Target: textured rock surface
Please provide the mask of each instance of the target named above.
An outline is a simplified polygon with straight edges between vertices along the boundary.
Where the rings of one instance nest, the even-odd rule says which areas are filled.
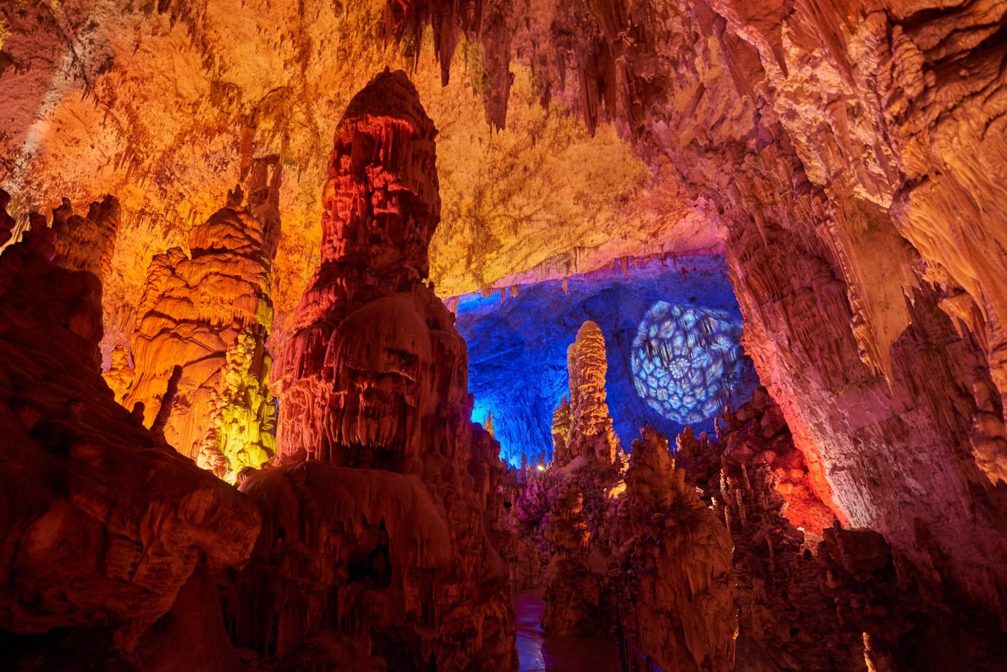
[[[163,432],[169,443],[204,467],[232,481],[243,467],[260,467],[272,454],[276,410],[268,389],[271,359],[265,347],[273,317],[270,296],[272,262],[281,232],[278,207],[280,170],[276,156],[254,160],[243,177],[244,189],[239,185],[229,195],[228,204],[191,232],[187,249],[176,247],[153,258],[130,347],[132,368],[120,353],[108,377],[124,406],[132,409],[137,402],[143,403],[146,425],[153,423],[175,366],[182,366],[182,376]]]
[[[426,284],[428,244],[440,217],[433,126],[406,74],[386,71],[376,76],[352,101],[338,127],[325,188],[321,263],[296,313],[293,332],[277,365],[276,387],[281,398],[277,466],[249,477],[241,487],[258,501],[266,521],[252,563],[243,574],[231,622],[235,641],[287,666],[331,669],[382,661],[392,670],[510,670],[514,664],[514,623],[509,601],[507,569],[490,540],[502,534],[498,446],[487,433],[470,422],[471,400],[467,392],[465,345],[453,327],[453,317]],[[267,622],[261,618],[262,609],[278,615]]]
[[[799,449],[805,454],[818,494],[854,525],[877,528],[921,563],[936,566],[915,539],[921,525],[951,559],[946,571],[978,601],[1001,611],[1007,570],[1002,498],[995,490],[1003,464],[1003,443],[1004,195],[996,186],[1002,160],[1007,88],[1003,81],[1002,4],[892,3],[877,7],[837,3],[753,5],[725,0],[702,4],[641,2],[555,5],[521,27],[511,44],[563,44],[567,49],[511,53],[517,60],[532,59],[541,88],[580,111],[591,125],[597,117],[613,119],[646,155],[672,159],[678,181],[700,200],[718,204],[713,216],[730,233],[725,247],[745,321],[748,347],[761,378],[782,408]]]
[[[112,196],[105,196],[101,201],[92,203],[86,216],[73,214],[71,204],[65,199],[59,208],[54,210],[52,225],[56,240],[56,252],[55,263],[70,270],[88,271],[104,283],[111,277],[112,263],[121,215],[121,210],[118,200]]]
[[[354,94],[381,68],[417,66],[413,77],[438,128],[444,219],[432,243],[431,275],[443,297],[509,283],[508,276],[535,268],[525,279],[560,276],[599,268],[617,255],[705,249],[719,244],[713,225],[681,205],[689,199],[673,184],[655,178],[610,126],[591,136],[576,119],[539,105],[531,68],[519,68],[512,79],[474,41],[458,40],[446,88],[429,38],[391,49],[385,0],[333,4],[330,0],[175,0],[140,4],[127,0],[61,0],[58,5],[10,2],[0,5],[0,88],[5,98],[0,124],[0,184],[15,196],[15,215],[55,207],[66,194],[77,209],[107,193],[117,194],[123,207],[120,249],[113,262],[118,278],[105,291],[121,307],[108,339],[118,343],[128,337],[150,259],[170,246],[184,245],[189,230],[218,210],[235,177],[252,156],[282,154],[285,168],[280,214],[287,230],[278,252],[275,297],[279,328],[298,301],[317,261],[322,205],[318,188],[336,121]],[[495,108],[508,104],[506,130],[495,133],[487,121],[484,97],[502,75],[510,87],[510,100],[496,95]],[[496,10],[511,17],[494,32],[503,39],[518,16],[502,1]]]
[[[916,567],[874,530],[840,528],[838,521],[817,529],[810,526],[827,508],[810,502],[791,447],[777,409],[761,390],[746,404],[719,422],[717,440],[680,436],[677,460],[685,465],[687,482],[698,484],[701,495],[724,521],[734,543],[732,562],[736,583],[738,625],[736,670],[995,670],[1004,653],[998,617],[966,605],[961,592],[943,578],[947,570],[934,573]],[[789,462],[794,469],[781,469],[781,462]]]
[[[737,621],[731,535],[685,480],[685,471],[676,468],[665,437],[646,427],[640,440],[635,441],[625,478],[625,494],[620,502],[613,540],[622,569],[618,613],[634,659],[643,670],[645,660],[664,670],[734,670]]]
[[[609,519],[612,513],[607,493],[618,483],[626,462],[612,426],[605,390],[607,363],[604,337],[596,323],[585,321],[567,352],[570,403],[564,398],[553,416],[554,453],[548,470],[527,480],[517,507],[527,530],[548,561],[542,579],[542,592],[546,605],[541,627],[549,634],[574,637],[612,637],[615,630],[614,588],[610,578]]]
[[[606,373],[608,369],[604,336],[596,323],[587,320],[579,329],[575,340],[568,350],[568,368],[570,389],[568,443],[566,451],[554,455],[554,459],[561,466],[575,457],[580,456],[609,464],[614,463],[620,451],[606,400]],[[554,437],[558,428],[554,427]]]
[[[717,420],[717,439],[713,441],[704,434],[697,439],[690,430],[678,436],[676,456],[692,480],[730,468],[732,472],[751,474],[763,470],[766,483],[776,494],[773,498],[782,502],[780,512],[792,526],[803,532],[809,545],[818,544],[824,529],[831,526],[834,520],[833,507],[819,499],[811,482],[811,476],[802,453],[796,448],[779,406],[772,401],[764,387],[753,392],[751,400],[735,411],[727,411]]]
[[[445,88],[441,126],[455,143],[454,184],[479,184],[469,201],[455,194],[436,276],[449,293],[514,278],[559,274],[622,248],[667,246],[674,233],[667,220],[715,225],[727,234],[726,252],[745,321],[748,350],[806,460],[808,483],[841,521],[882,532],[897,556],[963,590],[969,601],[1003,614],[1007,598],[1003,401],[1007,392],[1005,143],[1004,4],[994,1],[894,0],[876,3],[813,1],[754,3],[740,0],[518,3],[397,2],[393,3],[265,2],[64,3],[5,4],[0,78],[10,101],[4,110],[5,183],[18,199],[17,216],[34,206],[54,206],[65,182],[77,184],[74,204],[116,192],[133,218],[126,237],[180,241],[191,222],[201,222],[229,185],[202,179],[249,155],[249,148],[276,150],[288,137],[294,165],[318,166],[323,122],[388,52],[375,48],[375,25],[401,39],[400,50],[416,58],[427,82],[468,66],[477,96]],[[629,138],[657,177],[649,190],[596,176],[641,175],[605,120]],[[305,276],[317,229],[286,240],[286,258]],[[591,141],[562,114],[540,114],[533,99],[549,100],[547,110],[574,109],[607,142]],[[632,209],[663,216],[580,215],[620,197]],[[462,122],[473,107],[507,129],[497,137]],[[441,67],[432,68],[419,34],[432,23]],[[138,216],[166,210],[170,214],[151,224]],[[120,270],[140,265],[118,253]],[[151,255],[150,244],[120,248]],[[567,181],[571,165],[590,169]]]
[[[63,649],[76,650],[59,638],[77,639],[78,661],[86,659],[84,652],[107,646],[110,656],[129,655],[151,625],[171,608],[177,595],[195,572],[234,566],[247,559],[259,529],[259,516],[253,505],[231,487],[199,469],[145,429],[114,401],[98,370],[98,344],[101,337],[101,288],[92,273],[60,269],[48,261],[53,247],[38,244],[38,235],[29,234],[25,241],[7,249],[0,261],[0,432],[4,467],[0,472],[0,630],[5,631],[5,664],[26,669],[71,669],[56,662]],[[32,637],[50,638],[34,664],[19,657],[34,645]]]

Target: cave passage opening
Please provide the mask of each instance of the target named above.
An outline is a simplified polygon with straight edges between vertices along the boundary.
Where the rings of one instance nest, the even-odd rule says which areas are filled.
[[[469,354],[469,390],[474,396],[473,421],[490,425],[501,446],[501,458],[514,466],[552,460],[552,412],[569,392],[567,350],[585,320],[597,322],[605,338],[607,364],[606,389],[615,431],[626,450],[648,423],[672,439],[688,425],[696,432],[713,430],[713,419],[724,406],[736,407],[746,401],[759,383],[751,361],[741,350],[741,315],[721,256],[712,254],[621,260],[594,272],[522,286],[514,296],[509,290],[455,297],[458,329],[467,342]]]

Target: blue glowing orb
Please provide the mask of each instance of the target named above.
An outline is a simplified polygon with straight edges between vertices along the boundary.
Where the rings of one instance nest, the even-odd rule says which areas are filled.
[[[740,380],[742,352],[739,345],[741,329],[728,313],[711,309],[682,306],[659,301],[648,310],[639,327],[633,345],[631,363],[636,392],[652,408],[666,418],[683,425],[698,424],[717,413],[731,398]]]

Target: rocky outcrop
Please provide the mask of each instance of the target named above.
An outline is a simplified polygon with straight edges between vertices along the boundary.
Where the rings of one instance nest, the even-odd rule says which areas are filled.
[[[111,273],[121,215],[120,201],[108,194],[101,201],[91,203],[86,216],[74,214],[70,202],[64,198],[61,205],[53,211],[52,228],[55,235],[56,245],[55,263],[67,269],[90,272],[104,282]]]
[[[311,665],[332,669],[377,658],[395,670],[509,670],[513,664],[514,625],[508,598],[508,572],[491,542],[503,517],[497,443],[470,420],[472,402],[466,387],[466,351],[449,312],[426,284],[428,244],[440,217],[433,126],[406,74],[384,71],[353,98],[338,126],[325,189],[321,263],[298,309],[293,331],[277,364],[276,389],[281,399],[277,467],[249,476],[240,487],[258,501],[266,521],[253,560],[241,578],[242,592],[230,619],[237,642],[299,669]],[[277,615],[270,621],[262,620],[263,609]]]
[[[585,638],[610,637],[614,629],[612,606],[608,576],[609,562],[606,552],[605,539],[597,535],[585,510],[585,495],[574,482],[564,488],[552,504],[543,535],[548,546],[549,562],[545,572],[542,593],[546,606],[542,620],[542,628],[550,634]]]
[[[5,665],[15,669],[70,669],[69,665],[87,665],[106,670],[113,660],[123,670],[156,621],[166,615],[193,574],[235,566],[247,560],[259,530],[259,514],[249,500],[231,487],[195,467],[150,432],[115,402],[99,374],[98,344],[101,337],[101,285],[90,272],[64,270],[49,262],[54,250],[50,229],[43,227],[28,233],[23,242],[6,249],[0,259],[0,446],[5,466],[0,474],[0,616]]]
[[[610,491],[618,485],[626,460],[615,435],[606,399],[605,380],[607,365],[604,336],[596,323],[587,320],[568,349],[569,402],[564,398],[553,414],[553,456],[548,468],[541,473],[536,470],[529,472],[517,503],[517,512],[525,534],[540,551],[541,564],[545,564],[542,580],[542,592],[546,605],[542,622],[543,629],[551,635],[612,638],[615,632],[613,585],[610,580],[609,525],[612,510],[608,498]]]
[[[279,157],[254,160],[243,182],[229,194],[227,205],[189,233],[188,249],[172,248],[152,261],[136,327],[130,339],[132,371],[122,369],[129,359],[120,354],[112,357],[117,365],[107,376],[114,388],[125,388],[120,401],[129,408],[142,402],[146,424],[153,422],[176,365],[183,369],[164,429],[165,439],[183,454],[232,482],[241,468],[261,466],[273,453],[276,410],[268,388],[271,358],[265,347],[273,317],[270,296],[272,261],[279,243],[280,227],[278,207],[280,176]]]
[[[812,504],[792,448],[779,411],[762,389],[747,403],[718,422],[718,438],[680,436],[677,460],[686,466],[687,481],[694,484],[731,533],[738,619],[736,670],[895,670],[996,669],[996,657],[1002,656],[997,617],[966,606],[967,600],[954,585],[939,578],[947,575],[946,570],[930,573],[890,546],[882,534],[866,529],[844,529],[837,520],[815,528],[808,523],[820,522],[827,508],[822,503]],[[933,540],[920,539],[933,549]]]
[[[16,226],[16,220],[8,213],[7,209],[11,199],[10,194],[0,188],[0,248],[7,244],[13,237]]]
[[[641,439],[634,442],[630,462],[625,478],[625,494],[619,503],[617,525],[613,527],[613,545],[621,565],[618,615],[635,669],[692,670],[734,670],[735,660],[735,640],[737,628],[731,535],[685,480],[685,471],[676,468],[666,439],[651,428],[644,428]]]
[[[687,483],[695,485],[729,532],[734,547],[732,559],[737,611],[737,670],[866,670],[862,632],[839,618],[833,605],[835,597],[828,587],[825,567],[814,558],[815,549],[832,522],[828,509],[807,490],[806,475],[778,410],[764,390],[757,390],[751,401],[718,421],[718,436],[714,441],[703,435],[697,439],[688,432],[679,436],[676,461],[684,466]]]
[[[758,471],[773,493],[772,498],[781,503],[780,512],[794,528],[803,533],[805,543],[814,547],[821,539],[823,530],[831,526],[835,518],[832,507],[818,498],[804,456],[794,445],[792,436],[779,407],[768,394],[765,388],[757,388],[748,402],[734,411],[727,409],[717,420],[717,438],[712,440],[704,434],[697,438],[688,427],[677,439],[676,460],[685,468],[691,482],[704,481],[723,471],[754,476]]]

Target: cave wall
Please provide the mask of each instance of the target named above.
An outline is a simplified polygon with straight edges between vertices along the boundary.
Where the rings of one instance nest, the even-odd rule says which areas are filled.
[[[729,233],[725,254],[746,324],[748,345],[761,379],[779,402],[823,496],[846,521],[879,529],[920,564],[952,579],[977,602],[1001,609],[1007,569],[1003,516],[1003,364],[1004,191],[999,189],[1005,148],[1004,7],[999,3],[847,2],[640,2],[559,3],[545,10],[549,20],[517,21],[527,41],[515,36],[512,45],[549,44],[566,49],[511,50],[512,59],[532,58],[544,91],[561,93],[591,127],[598,119],[610,119],[648,155],[670,159],[688,193],[716,205],[713,215]],[[457,30],[478,29],[462,18]]]
[[[0,514],[0,646],[4,669],[166,669],[132,664],[148,655],[152,636],[176,651],[183,640],[189,649],[176,662],[200,661],[199,669],[235,669],[230,644],[215,639],[198,609],[181,612],[193,629],[183,634],[163,623],[178,602],[203,588],[203,576],[246,563],[259,533],[260,517],[252,501],[182,456],[116,402],[100,374],[102,296],[100,280],[89,271],[61,267],[51,261],[57,251],[52,229],[42,227],[4,252],[0,262],[0,420]],[[205,599],[211,605],[217,596],[209,589]]]

